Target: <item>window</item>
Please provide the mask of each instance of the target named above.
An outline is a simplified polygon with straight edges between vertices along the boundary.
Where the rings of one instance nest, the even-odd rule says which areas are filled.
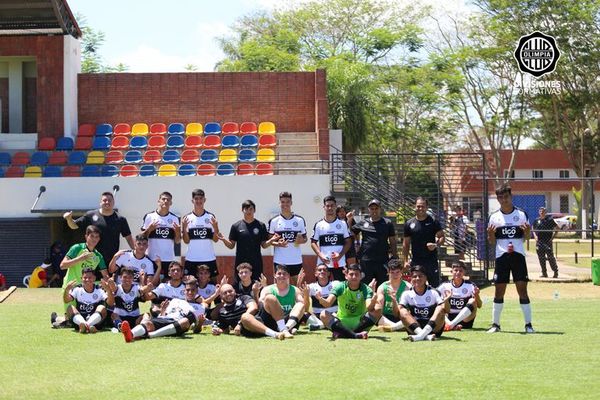
[[[565,195],[567,194],[563,195],[560,195],[559,199],[560,207],[560,213],[568,214],[569,212],[569,195]]]
[[[532,178],[535,179],[543,179],[543,170],[533,170],[532,173]]]
[[[560,179],[568,179],[570,178],[570,174],[569,170],[561,170],[560,169],[559,174]]]
[[[509,170],[504,170],[504,178],[515,178],[515,172],[516,171],[512,170],[510,172],[509,174]]]

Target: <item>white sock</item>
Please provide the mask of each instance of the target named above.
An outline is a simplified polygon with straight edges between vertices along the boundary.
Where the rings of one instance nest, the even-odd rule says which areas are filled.
[[[131,330],[133,337],[142,337],[145,335],[146,331],[142,325],[138,325],[134,327]]]
[[[296,321],[289,319],[285,325],[287,330],[292,330],[296,325]]]
[[[422,332],[422,328],[418,327],[414,330],[414,335],[416,336],[420,336],[420,335]]]
[[[531,304],[529,303],[527,304],[520,304],[524,317],[525,322],[526,324],[530,324],[532,320],[532,315]]]
[[[286,330],[287,328],[286,324],[284,319],[281,319],[277,321],[278,330],[281,331],[279,332]]]
[[[163,327],[155,331],[147,333],[150,338],[154,338],[163,336],[174,335],[176,334],[176,329],[174,324],[170,324],[168,325]]]
[[[79,326],[82,322],[83,323],[85,324],[86,322],[82,315],[80,314],[75,314],[73,317],[73,321],[75,325]]]
[[[265,332],[265,335],[270,337],[275,338],[277,334],[278,333],[269,328],[267,328]]]
[[[88,318],[87,322],[89,326],[94,326],[97,324],[102,321],[102,317],[100,313],[96,312],[95,312]]]
[[[503,309],[504,303],[498,303],[494,302],[493,304],[492,313],[493,319],[493,323],[499,326],[500,324],[500,317]]]
[[[426,338],[428,334],[429,334],[432,332],[432,328],[428,323],[422,330],[419,334],[415,335],[418,337],[418,340],[422,340]]]
[[[453,320],[450,324],[453,328],[473,313],[471,311],[468,307],[464,307],[459,313]]]
[[[399,331],[403,329],[404,327],[404,326],[402,322],[403,321],[399,321],[395,323],[390,324],[392,325],[391,326],[392,331]]]
[[[314,315],[310,315],[307,320],[307,324],[310,325],[318,325],[322,330],[324,327],[324,325],[322,321]]]

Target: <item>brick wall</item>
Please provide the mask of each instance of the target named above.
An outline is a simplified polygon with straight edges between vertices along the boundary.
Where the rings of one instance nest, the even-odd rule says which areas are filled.
[[[35,111],[37,118],[37,131],[40,137],[50,136],[57,137],[63,136],[64,119],[63,114],[63,35],[55,36],[14,36],[0,37],[0,56],[17,56],[21,57],[32,56],[36,57],[38,79],[36,85],[37,102]],[[24,121],[24,128],[30,125],[31,121]],[[0,95],[3,87],[0,84]]]
[[[216,122],[273,121],[280,132],[316,132],[316,115],[323,112],[322,105],[317,111],[316,90],[316,72],[296,72],[292,73],[144,73],[80,74],[78,78],[78,113],[79,123],[125,123],[145,122],[149,124],[155,122]],[[325,89],[324,79],[318,83]]]

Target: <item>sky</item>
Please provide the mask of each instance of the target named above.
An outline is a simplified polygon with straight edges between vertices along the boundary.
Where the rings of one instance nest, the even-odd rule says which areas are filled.
[[[105,33],[105,42],[100,49],[105,64],[112,65],[123,63],[129,67],[128,72],[175,72],[184,71],[184,67],[189,64],[197,65],[198,71],[213,71],[216,63],[225,57],[218,45],[216,38],[226,36],[231,32],[230,27],[240,17],[259,10],[270,10],[292,2],[287,0],[170,0],[67,0],[73,14],[85,16],[87,26]],[[446,0],[445,6],[455,11],[464,6],[464,0]],[[440,2],[436,0],[422,0],[420,1],[438,6]],[[308,0],[293,0],[299,2]]]

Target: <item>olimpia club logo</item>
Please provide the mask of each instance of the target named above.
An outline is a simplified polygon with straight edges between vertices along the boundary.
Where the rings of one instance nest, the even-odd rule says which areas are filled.
[[[536,77],[540,77],[555,70],[558,60],[561,55],[554,37],[536,31],[528,35],[521,37],[515,50],[514,55],[521,71],[528,73]]]

